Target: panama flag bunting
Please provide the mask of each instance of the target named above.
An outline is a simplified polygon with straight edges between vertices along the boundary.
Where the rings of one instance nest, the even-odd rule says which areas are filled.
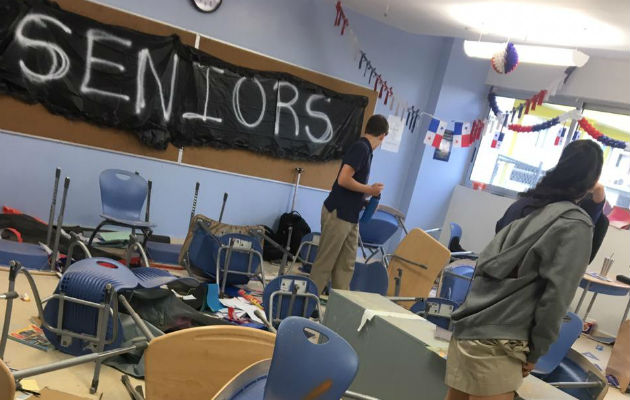
[[[557,146],[559,145],[561,141],[564,137],[566,133],[566,128],[564,125],[558,132],[554,142],[554,145]]]
[[[497,149],[501,147],[502,142],[504,138],[504,134],[501,130],[497,130],[494,135],[491,145],[492,148],[497,148]]]
[[[447,124],[447,121],[442,121],[433,117],[430,122],[424,142],[426,145],[430,145],[433,147],[439,147],[445,132]]]
[[[472,142],[471,137],[471,124],[468,122],[454,122],[453,139],[453,147],[469,147]]]

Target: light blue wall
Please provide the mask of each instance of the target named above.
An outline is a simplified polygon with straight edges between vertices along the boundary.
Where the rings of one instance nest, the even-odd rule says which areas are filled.
[[[0,203],[19,207],[32,214],[45,217],[48,211],[54,167],[59,165],[72,180],[66,219],[67,223],[92,225],[98,222],[100,207],[97,179],[101,170],[114,167],[135,170],[154,181],[154,193],[151,210],[153,221],[158,224],[157,232],[179,236],[185,234],[194,183],[199,180],[202,186],[198,211],[216,217],[219,211],[222,192],[231,194],[224,221],[231,223],[263,223],[271,225],[277,216],[287,209],[291,195],[291,185],[260,180],[45,141],[9,135],[0,134]],[[368,85],[358,69],[349,38],[341,35],[333,25],[335,14],[334,2],[317,0],[252,0],[226,1],[216,13],[208,15],[195,11],[187,1],[159,0],[103,0],[102,3],[165,22],[355,83]],[[383,73],[398,95],[423,108],[431,104],[436,81],[440,81],[449,52],[451,39],[412,35],[347,10],[352,26],[365,50],[379,72]],[[371,180],[385,183],[383,202],[405,210],[411,194],[407,176],[414,173],[420,162],[422,135],[418,129],[415,134],[405,132],[399,154],[378,150],[374,157]],[[320,208],[326,192],[304,188],[299,194],[297,207],[314,230],[318,230]],[[376,109],[377,113],[389,114],[390,110],[381,104]]]
[[[454,188],[463,181],[467,172],[472,154],[471,148],[453,148],[448,162],[433,160],[434,147],[426,146],[423,151],[423,156],[416,180],[407,215],[408,225],[420,227],[425,229],[437,227],[441,227],[448,208],[449,201]],[[489,66],[488,61],[468,58],[463,51],[463,45],[461,40],[455,39],[452,46],[448,64],[442,83],[434,114],[442,120],[455,121],[470,121],[483,117],[486,110],[486,103],[487,89],[485,82]]]

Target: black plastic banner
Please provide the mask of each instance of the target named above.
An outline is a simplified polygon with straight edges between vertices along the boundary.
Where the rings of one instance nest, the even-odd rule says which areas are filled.
[[[349,145],[359,138],[367,97],[337,93],[286,73],[258,71],[233,65],[181,43],[177,36],[161,37],[101,23],[60,9],[56,4],[41,0],[0,0],[0,91],[31,103],[40,102],[52,113],[134,132],[144,144],[163,150],[170,141],[176,146],[207,145],[219,148],[237,148],[289,159],[327,160],[340,158]]]

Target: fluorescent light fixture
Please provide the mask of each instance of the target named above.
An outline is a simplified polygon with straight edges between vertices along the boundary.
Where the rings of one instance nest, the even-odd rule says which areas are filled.
[[[582,52],[574,49],[560,48],[540,46],[514,44],[518,54],[519,62],[561,66],[573,66],[582,67],[588,61],[589,56]],[[505,43],[473,41],[466,40],[464,43],[464,51],[470,57],[490,59],[498,52],[506,47]]]

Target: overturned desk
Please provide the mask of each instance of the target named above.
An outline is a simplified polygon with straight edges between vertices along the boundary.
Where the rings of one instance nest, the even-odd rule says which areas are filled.
[[[399,306],[382,296],[376,294],[334,290],[330,295],[323,323],[346,339],[359,354],[359,370],[350,390],[373,396],[383,400],[413,399],[442,400],[448,388],[443,384],[448,342],[435,338],[435,325]],[[519,390],[519,395],[526,400],[551,399],[573,399],[573,397],[530,375]]]

